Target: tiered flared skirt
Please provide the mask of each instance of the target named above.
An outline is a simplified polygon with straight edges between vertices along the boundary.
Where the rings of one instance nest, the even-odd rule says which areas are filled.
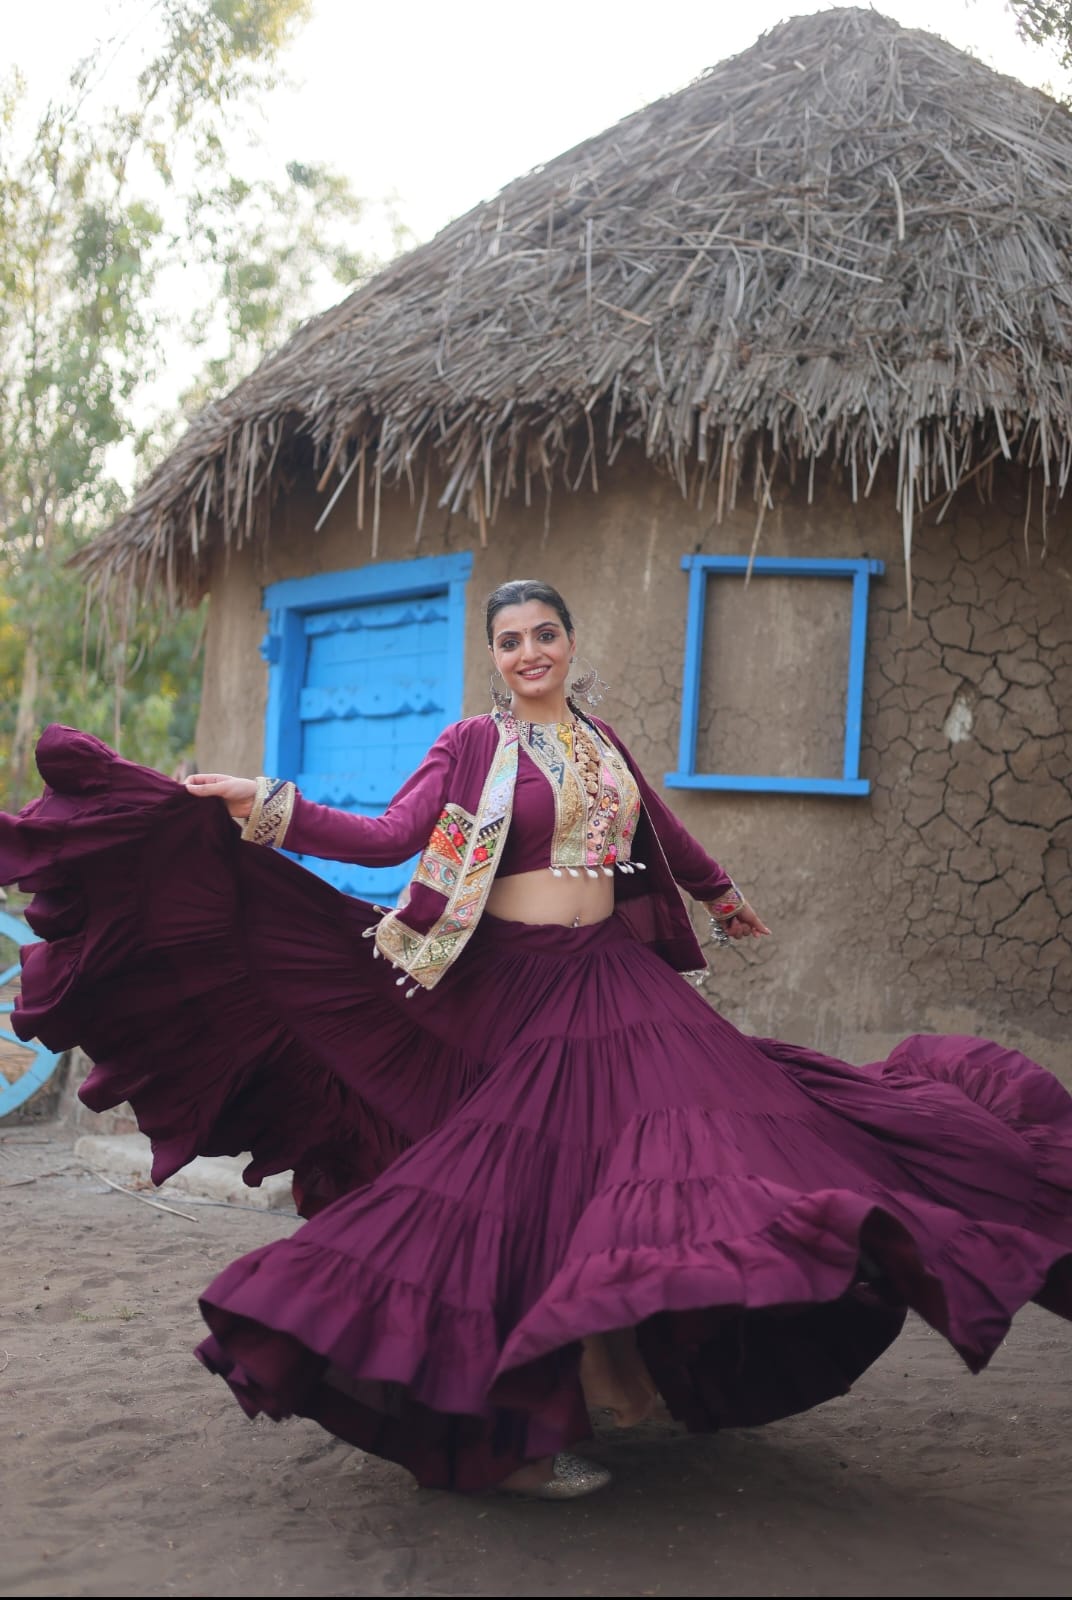
[[[37,889],[34,921],[49,942],[28,952],[19,1025],[56,1049],[80,1042],[98,1063],[82,1094],[97,1109],[129,1098],[155,1147],[158,1180],[196,1155],[252,1150],[251,1179],[292,1167],[306,1223],[294,1236],[236,1260],[201,1299],[210,1334],[198,1353],[251,1414],[311,1416],[340,1437],[408,1466],[423,1484],[478,1489],[590,1432],[577,1370],[585,1336],[630,1326],[669,1410],[696,1431],[774,1420],[844,1392],[894,1338],[912,1306],[977,1370],[1028,1299],[1072,1317],[1072,1101],[1053,1077],[1016,1053],[973,1038],[910,1037],[882,1064],[857,1069],[790,1045],[743,1036],[614,917],[592,928],[535,927],[484,918],[462,958],[435,990],[409,1000],[366,936],[377,914],[279,856],[242,844],[223,810],[65,730],[48,734],[40,758],[53,790],[29,815],[0,822],[0,875]]]

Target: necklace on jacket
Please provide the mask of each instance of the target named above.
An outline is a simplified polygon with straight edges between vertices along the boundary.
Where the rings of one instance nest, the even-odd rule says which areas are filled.
[[[551,844],[549,869],[555,877],[613,875],[615,867],[627,872],[636,868],[629,858],[640,810],[640,793],[625,761],[610,741],[604,740],[595,728],[573,714],[567,721],[548,723],[517,721],[519,741],[551,785],[555,807],[555,821]]]

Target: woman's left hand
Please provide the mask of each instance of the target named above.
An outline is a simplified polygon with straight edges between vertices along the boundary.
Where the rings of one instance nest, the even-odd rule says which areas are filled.
[[[732,918],[721,925],[729,937],[735,940],[760,937],[769,935],[771,931],[763,922],[755,911],[748,903],[744,902]]]

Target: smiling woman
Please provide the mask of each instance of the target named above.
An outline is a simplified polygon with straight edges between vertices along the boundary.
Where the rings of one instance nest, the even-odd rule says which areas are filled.
[[[486,622],[489,651],[502,687],[491,686],[494,702],[526,728],[530,754],[550,747],[562,765],[572,759],[581,742],[591,738],[573,713],[567,693],[576,653],[576,636],[570,613],[558,591],[539,580],[515,580],[499,587],[487,601]],[[560,868],[557,882],[542,865],[527,871],[517,849],[514,835],[506,843],[497,876],[488,898],[487,911],[510,920],[577,926],[599,922],[612,913],[614,900],[613,870],[569,872]],[[587,748],[588,789],[598,784],[599,753]],[[518,783],[526,782],[523,768]]]
[[[706,906],[724,938],[759,938],[769,931],[729,878],[659,799],[612,728],[580,709],[569,682],[577,638],[566,602],[546,584],[524,581],[500,587],[487,602],[488,645],[504,684],[495,710],[448,726],[381,817],[356,816],[307,801],[290,782],[200,774],[181,787],[67,728],[47,731],[38,750],[47,793],[19,818],[0,818],[0,881],[19,877],[38,894],[29,917],[46,941],[27,951],[17,1028],[60,1048],[80,1042],[97,1061],[82,1095],[97,1110],[128,1098],[154,1142],[157,1182],[199,1153],[252,1149],[251,1179],[292,1166],[305,1228],[233,1263],[200,1301],[211,1333],[198,1352],[250,1415],[306,1415],[355,1445],[406,1465],[423,1485],[569,1498],[600,1488],[610,1474],[566,1450],[590,1434],[593,1407],[628,1425],[664,1407],[695,1431],[774,1420],[844,1392],[896,1336],[912,1306],[976,1368],[985,1364],[1027,1299],[1072,1317],[1072,1100],[1042,1068],[985,1040],[909,1038],[884,1063],[862,1070],[791,1045],[743,1036],[680,977],[704,964],[679,888]],[[405,896],[392,912],[344,895],[269,847],[374,865],[420,856]]]

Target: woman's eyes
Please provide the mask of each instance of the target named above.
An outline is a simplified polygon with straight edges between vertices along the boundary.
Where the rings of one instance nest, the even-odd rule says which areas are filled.
[[[519,648],[521,643],[520,639],[509,637],[504,637],[499,642],[499,647],[506,652]],[[558,636],[556,630],[545,630],[537,635],[538,641],[542,643],[554,643]]]

